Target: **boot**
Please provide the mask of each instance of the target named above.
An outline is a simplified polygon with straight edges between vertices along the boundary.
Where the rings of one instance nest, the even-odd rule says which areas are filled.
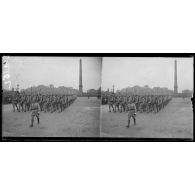
[[[136,119],[134,117],[134,125],[136,125]]]
[[[130,120],[128,120],[128,125],[125,127],[129,128],[130,126]]]

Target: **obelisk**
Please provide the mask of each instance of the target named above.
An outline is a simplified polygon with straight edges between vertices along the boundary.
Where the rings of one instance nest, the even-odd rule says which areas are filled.
[[[80,59],[79,73],[79,90],[81,96],[83,94],[83,90],[82,77],[82,59]]]
[[[178,90],[177,79],[177,62],[175,59],[174,73],[174,95],[177,95],[178,94]]]

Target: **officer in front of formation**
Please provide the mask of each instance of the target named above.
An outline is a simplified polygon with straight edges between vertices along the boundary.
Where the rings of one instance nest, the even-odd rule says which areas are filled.
[[[34,119],[35,116],[37,119],[37,123],[39,124],[40,123],[39,116],[39,102],[36,97],[34,97],[32,102],[30,110],[31,110],[31,123],[30,127],[33,127]]]
[[[130,98],[127,105],[128,117],[128,125],[125,127],[129,128],[130,126],[130,121],[131,117],[132,117],[134,121],[134,125],[136,125],[136,106],[134,102],[136,102],[134,100]]]

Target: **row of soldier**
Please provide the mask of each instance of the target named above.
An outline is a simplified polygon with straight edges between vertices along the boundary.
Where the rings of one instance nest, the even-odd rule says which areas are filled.
[[[16,93],[12,95],[12,99],[13,111],[14,113],[17,109],[18,112],[25,112],[30,111],[31,106],[33,102],[37,102],[39,106],[39,110],[45,112],[61,112],[65,110],[68,107],[76,100],[77,96],[75,95],[46,95],[38,94],[30,95],[24,94]]]
[[[109,111],[110,113],[112,109],[114,113],[115,112],[117,111],[120,112],[127,112],[128,109],[127,108],[128,103],[134,103],[136,106],[137,111],[141,113],[144,112],[148,113],[151,112],[157,113],[158,112],[162,109],[171,101],[172,97],[168,95],[137,95],[125,96],[113,94],[103,98],[107,98],[107,100],[109,107]]]

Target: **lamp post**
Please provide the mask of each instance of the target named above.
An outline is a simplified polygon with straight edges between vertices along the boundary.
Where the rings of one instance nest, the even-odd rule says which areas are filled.
[[[112,88],[113,86],[113,95],[114,93],[114,88],[115,86],[113,84]]]

